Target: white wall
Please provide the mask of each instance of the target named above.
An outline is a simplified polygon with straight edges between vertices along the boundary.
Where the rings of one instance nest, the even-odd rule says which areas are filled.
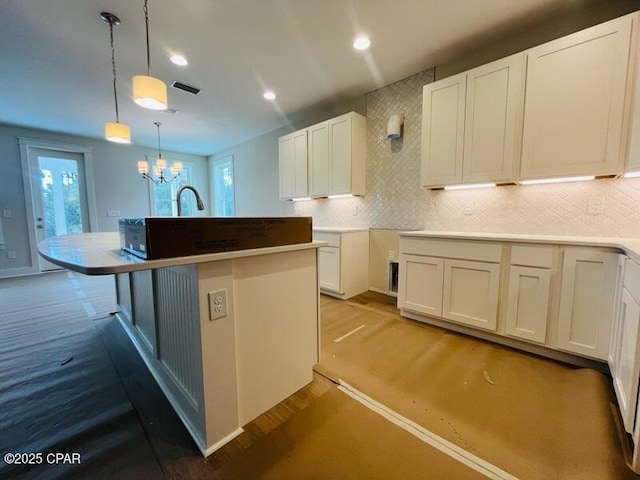
[[[11,275],[13,270],[32,267],[28,240],[27,217],[31,213],[26,211],[18,138],[23,137],[35,140],[84,146],[91,149],[94,170],[93,180],[96,198],[97,224],[93,231],[117,231],[117,218],[107,216],[107,210],[119,210],[122,216],[136,217],[149,215],[148,181],[141,178],[137,171],[137,161],[146,155],[157,156],[157,149],[153,147],[138,147],[130,145],[118,145],[104,140],[67,135],[15,126],[0,124],[0,212],[6,209],[11,210],[12,218],[3,218],[3,230],[5,242],[5,250],[0,250],[0,277]],[[169,161],[174,159],[193,164],[193,183],[200,193],[206,205],[209,205],[208,186],[208,166],[206,157],[167,151],[162,153]],[[16,251],[16,259],[7,259],[6,251]]]

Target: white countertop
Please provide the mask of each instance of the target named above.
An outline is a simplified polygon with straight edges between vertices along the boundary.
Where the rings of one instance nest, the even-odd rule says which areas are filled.
[[[40,242],[38,249],[41,255],[46,259],[56,264],[87,275],[102,275],[152,269],[164,267],[199,263],[300,250],[325,246],[327,242],[317,242],[252,249],[240,250],[227,252],[149,260],[145,260],[121,250],[118,232],[105,232],[103,233],[87,233],[75,235],[66,235],[51,237]]]
[[[345,233],[356,232],[369,231],[369,228],[365,227],[357,228],[359,227],[312,227],[312,232],[331,233]]]
[[[623,251],[631,257],[640,262],[640,239],[634,238],[600,237],[576,236],[548,235],[494,233],[466,232],[432,231],[426,230],[420,231],[408,231],[399,233],[401,237],[441,238],[456,239],[475,240],[492,241],[490,240],[524,243],[532,243],[555,244],[596,247],[606,247],[619,249]]]

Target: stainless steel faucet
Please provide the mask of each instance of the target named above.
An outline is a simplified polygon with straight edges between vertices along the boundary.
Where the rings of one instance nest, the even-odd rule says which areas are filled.
[[[199,194],[196,189],[192,186],[188,185],[184,185],[178,189],[177,194],[177,215],[181,217],[181,196],[182,192],[186,189],[191,190],[195,194],[197,205],[198,210],[204,210],[205,208],[204,204]]]

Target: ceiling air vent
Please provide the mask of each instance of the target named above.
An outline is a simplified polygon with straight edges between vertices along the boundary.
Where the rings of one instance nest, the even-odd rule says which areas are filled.
[[[196,95],[202,90],[200,89],[183,83],[178,81],[174,81],[171,85],[171,87],[182,90],[189,93]]]

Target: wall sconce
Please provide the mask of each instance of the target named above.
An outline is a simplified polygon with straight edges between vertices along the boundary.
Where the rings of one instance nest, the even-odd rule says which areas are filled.
[[[402,135],[402,129],[404,117],[396,114],[391,116],[388,122],[387,129],[387,137],[390,139],[399,139]]]
[[[169,183],[179,177],[183,167],[183,163],[178,161],[173,162],[169,170],[173,177],[169,179],[165,176],[164,171],[167,165],[166,161],[162,156],[160,142],[160,126],[163,124],[159,122],[154,122],[157,128],[158,136],[158,154],[152,174],[149,173],[149,162],[145,160],[141,160],[137,162],[138,172],[145,178],[157,184]]]

